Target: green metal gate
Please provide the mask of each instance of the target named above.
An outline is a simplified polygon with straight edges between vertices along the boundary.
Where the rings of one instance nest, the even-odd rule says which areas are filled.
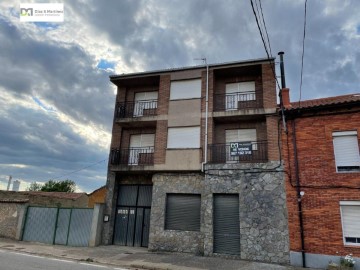
[[[25,241],[41,242],[42,243],[75,246],[88,246],[90,237],[93,214],[93,209],[81,208],[59,208],[37,207],[28,207],[23,230],[22,240]]]

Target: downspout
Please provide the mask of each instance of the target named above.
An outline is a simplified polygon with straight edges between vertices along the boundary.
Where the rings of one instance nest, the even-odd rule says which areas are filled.
[[[302,201],[302,196],[300,190],[300,179],[299,174],[298,157],[297,153],[296,132],[296,128],[295,119],[294,117],[292,122],[293,138],[293,144],[294,154],[295,168],[296,186],[297,196],[298,212],[300,231],[301,243],[302,263],[302,267],[306,267],[305,249],[304,230],[303,222]]]
[[[209,73],[209,66],[207,63],[207,61],[205,57],[204,59],[203,59],[206,65],[206,98],[205,103],[206,101],[205,108],[205,125],[204,144],[204,160],[201,165],[201,171],[204,172],[204,166],[207,162],[208,143],[208,100],[209,102],[208,97]]]

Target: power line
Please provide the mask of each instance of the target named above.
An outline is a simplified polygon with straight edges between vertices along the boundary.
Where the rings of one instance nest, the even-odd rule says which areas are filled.
[[[304,13],[304,24],[303,35],[302,52],[301,69],[300,83],[299,96],[299,106],[300,108],[300,104],[302,92],[303,76],[303,69],[304,55],[305,43],[306,31],[306,27],[307,9],[307,0],[305,0]]]
[[[52,180],[58,179],[63,177],[66,176],[76,173],[88,168],[98,165],[98,164],[103,162],[109,159],[107,158],[96,162],[89,165],[76,170],[62,175],[55,177],[52,178]]]
[[[266,25],[264,17],[263,12],[261,1],[262,0],[259,0],[259,4],[261,12],[261,14],[262,18],[265,31],[269,47],[271,57],[272,55],[272,53],[271,46],[268,34]]]
[[[281,89],[280,85],[277,79],[275,70],[271,62],[270,63],[270,58],[271,58],[264,38],[263,35],[259,22],[258,17],[255,10],[253,1],[251,0],[250,1],[251,5],[253,12],[253,13],[255,17],[258,29],[263,43],[265,51],[269,60],[270,66],[272,70],[276,84],[279,90]],[[269,46],[270,48],[270,44],[269,42]]]

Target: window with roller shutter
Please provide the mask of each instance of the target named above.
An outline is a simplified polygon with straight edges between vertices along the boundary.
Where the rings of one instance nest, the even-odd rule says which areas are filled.
[[[344,244],[349,245],[355,245],[360,246],[360,201],[341,201],[340,203],[342,224]]]
[[[166,201],[165,226],[165,230],[195,231],[200,231],[200,214],[201,200],[201,196],[197,194],[167,194]]]
[[[195,80],[172,81],[171,83],[170,92],[170,100],[177,100],[188,99],[201,98],[201,79],[197,79]]]
[[[344,131],[340,132],[332,132],[334,149],[335,160],[337,172],[350,172],[354,171],[356,172],[360,171],[360,161],[358,140],[357,131]]]

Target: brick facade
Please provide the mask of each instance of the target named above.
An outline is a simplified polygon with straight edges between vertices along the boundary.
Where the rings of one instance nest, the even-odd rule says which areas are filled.
[[[296,133],[296,145],[298,165],[300,189],[304,194],[301,201],[304,227],[304,253],[309,254],[319,254],[335,256],[344,256],[351,253],[356,257],[360,257],[360,248],[344,244],[339,201],[360,201],[360,172],[342,173],[336,171],[332,132],[337,131],[343,131],[356,130],[359,138],[360,130],[360,103],[354,106],[347,106],[318,109],[297,109],[299,114],[295,113],[295,109],[286,111],[288,133],[282,132],[282,151],[286,176],[287,204],[289,220],[290,250],[294,252],[301,252],[301,244],[298,205],[296,186],[296,175],[293,137]],[[293,125],[295,121],[295,133]]]
[[[126,184],[138,185],[153,184],[152,196],[149,249],[156,250],[189,252],[211,256],[217,255],[213,248],[213,218],[212,214],[213,194],[238,194],[240,218],[241,250],[238,258],[272,262],[287,263],[289,258],[287,222],[285,198],[282,170],[280,162],[278,139],[278,116],[276,112],[276,92],[274,78],[268,59],[262,59],[256,61],[209,65],[208,82],[208,145],[205,145],[206,100],[206,83],[207,71],[206,66],[123,75],[111,77],[111,81],[118,86],[117,102],[132,102],[136,92],[158,90],[157,114],[152,116],[143,115],[132,117],[132,113],[114,120],[112,144],[112,148],[128,149],[131,135],[138,134],[155,133],[154,163],[145,166],[109,164],[105,213],[110,216],[110,221],[104,224],[103,244],[112,244],[117,224],[114,217],[119,215],[117,201],[119,185]],[[201,232],[193,232],[177,230],[168,230],[164,229],[165,203],[168,193],[194,193],[201,194],[201,218]],[[256,140],[262,142],[264,146],[254,150],[245,161],[238,159],[228,160],[229,145],[225,145],[225,129],[256,129],[257,136]],[[168,127],[200,127],[200,147],[196,147],[167,149]],[[179,100],[170,100],[171,81],[201,79],[201,96]],[[235,108],[227,108],[226,83],[255,81],[255,96],[250,97],[243,93],[233,94]],[[209,147],[207,165],[203,164],[205,152],[205,147]],[[256,246],[249,244],[260,235]],[[265,153],[263,158],[258,158],[260,152]],[[279,241],[276,245],[272,244],[275,238]],[[220,144],[219,152],[213,150]],[[217,160],[211,158],[217,155],[221,158]],[[258,206],[258,212],[253,208],[254,204]],[[260,217],[264,211],[268,215]],[[265,222],[259,224],[260,219]],[[216,152],[213,156],[210,151]]]

